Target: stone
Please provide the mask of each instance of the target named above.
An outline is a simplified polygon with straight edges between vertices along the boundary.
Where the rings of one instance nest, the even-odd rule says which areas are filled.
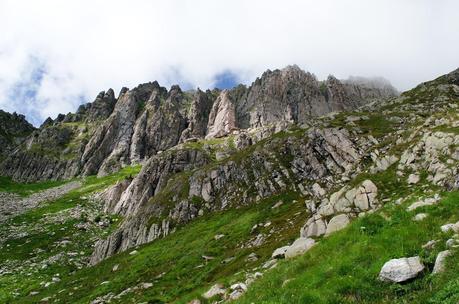
[[[273,268],[277,266],[277,261],[276,259],[272,259],[270,260],[269,260],[263,264],[262,268],[264,269]]]
[[[319,197],[323,197],[326,193],[326,192],[318,183],[314,183],[312,186],[312,190],[315,196]]]
[[[331,219],[327,225],[326,233],[325,234],[326,236],[331,234],[332,233],[340,230],[346,227],[350,222],[349,216],[345,214],[342,214],[335,216]]]
[[[226,294],[226,290],[224,288],[222,284],[216,283],[218,284],[213,285],[207,292],[202,295],[205,299],[209,299],[219,295],[221,296],[225,294]]]
[[[285,258],[285,254],[289,247],[290,246],[282,246],[284,247],[277,248],[272,254],[272,258],[276,259],[280,259]]]
[[[440,228],[442,232],[446,233],[452,231],[456,233],[458,233],[459,231],[459,222],[455,223],[451,223],[443,225]]]
[[[213,239],[218,240],[224,237],[226,235],[222,234],[218,234],[213,237],[215,238]]]
[[[316,220],[314,220],[301,229],[300,234],[303,237],[317,237],[325,234],[326,232],[326,225],[324,221],[320,218]]]
[[[284,255],[286,259],[289,259],[303,254],[313,247],[316,243],[314,239],[301,237],[296,240],[295,240],[293,244],[289,246]]]
[[[424,213],[418,213],[420,214],[416,214],[413,219],[415,221],[421,221],[428,217],[428,214]]]
[[[423,249],[431,249],[435,247],[435,245],[439,242],[436,240],[431,240],[429,241],[423,245],[422,246]]]
[[[394,259],[390,260],[384,264],[381,270],[379,275],[379,279],[383,281],[397,283],[401,283],[417,277],[423,272],[425,268],[418,256],[413,257]]]
[[[411,174],[408,176],[407,183],[410,184],[417,184],[420,180],[420,176],[417,174]]]
[[[450,250],[447,250],[439,252],[436,258],[432,274],[436,274],[444,271],[445,270],[445,266],[446,258],[451,255],[451,251]]]
[[[426,199],[415,202],[408,207],[407,210],[408,211],[412,211],[417,209],[418,208],[426,206],[430,206],[436,204],[438,201],[438,199],[432,198],[426,198]]]

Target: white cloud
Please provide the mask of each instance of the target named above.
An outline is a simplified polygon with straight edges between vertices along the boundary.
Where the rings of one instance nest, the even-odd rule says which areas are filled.
[[[139,83],[155,80],[166,86],[179,81],[203,88],[212,87],[215,75],[227,70],[235,72],[243,82],[249,82],[268,68],[278,68],[295,63],[323,78],[332,73],[341,78],[351,75],[382,76],[389,79],[400,89],[407,89],[418,83],[454,69],[458,66],[459,34],[459,2],[455,0],[327,0],[323,1],[293,0],[276,1],[272,0],[213,0],[115,1],[85,0],[75,1],[45,0],[38,1],[0,0],[0,26],[2,30],[0,37],[0,107],[9,111],[19,110],[35,116],[35,121],[76,109],[83,95],[89,102],[101,90],[111,87],[118,91],[122,86],[133,87]],[[15,98],[13,89],[20,82],[24,83],[34,71],[30,58],[35,58],[43,64],[45,72],[34,99],[26,102]]]

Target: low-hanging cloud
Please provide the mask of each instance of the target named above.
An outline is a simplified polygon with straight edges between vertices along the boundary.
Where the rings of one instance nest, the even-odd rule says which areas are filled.
[[[155,80],[166,86],[177,83],[190,87],[211,88],[225,71],[237,76],[238,81],[248,83],[268,68],[272,69],[294,64],[314,73],[321,79],[331,74],[343,79],[351,75],[386,77],[400,90],[407,89],[420,82],[457,68],[459,49],[459,2],[455,0],[327,0],[323,1],[293,0],[276,1],[266,0],[172,0],[156,1],[144,0],[116,1],[84,0],[76,1],[44,0],[38,1],[0,0],[0,105],[2,109],[24,113],[37,125],[48,116],[74,111],[80,103],[91,101],[98,92],[111,87],[118,91],[122,86],[132,87],[140,83]]]

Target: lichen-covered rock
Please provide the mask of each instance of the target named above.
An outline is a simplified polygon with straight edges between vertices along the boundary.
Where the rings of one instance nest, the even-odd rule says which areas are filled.
[[[396,259],[393,259],[385,263],[382,268],[379,275],[379,279],[383,281],[398,283],[401,283],[406,281],[417,277],[423,272],[425,268],[418,256],[413,257]]]
[[[325,235],[328,235],[332,233],[340,230],[346,227],[350,222],[349,216],[345,214],[342,214],[335,216],[329,221],[327,225],[327,229],[325,233]]]

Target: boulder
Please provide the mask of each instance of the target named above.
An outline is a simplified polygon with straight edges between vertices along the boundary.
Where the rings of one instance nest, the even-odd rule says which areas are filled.
[[[418,213],[420,214],[416,214],[413,219],[415,221],[421,221],[425,219],[426,217],[427,219],[428,214],[424,213]]]
[[[407,181],[409,185],[410,184],[417,184],[420,180],[420,176],[417,174],[410,174]]]
[[[401,283],[406,281],[417,277],[423,272],[425,268],[420,259],[418,255],[414,257],[394,259],[390,260],[384,264],[380,272],[379,277],[380,280],[388,282]]]
[[[302,237],[316,237],[325,234],[326,230],[326,225],[324,221],[320,218],[316,220],[315,221],[312,217],[311,220],[306,223],[305,227],[302,228],[300,233]]]
[[[459,222],[455,222],[457,223],[449,223],[441,226],[440,228],[442,232],[446,233],[450,231],[452,231],[456,233],[459,232]]]
[[[442,251],[437,255],[436,259],[432,273],[434,274],[442,272],[445,270],[445,266],[446,258],[451,255],[451,251],[449,250],[444,250],[446,251]]]
[[[301,237],[294,241],[294,243],[290,246],[289,246],[285,253],[285,258],[287,259],[295,257],[303,254],[313,247],[316,243],[314,239]]]
[[[289,247],[290,246],[285,246],[278,248],[273,252],[272,257],[272,258],[279,259],[285,258],[285,254]]]
[[[328,235],[334,232],[342,229],[346,227],[350,222],[349,216],[345,214],[341,214],[332,218],[327,225],[327,227],[325,235]]]
[[[224,295],[226,292],[222,284],[216,283],[218,284],[213,285],[207,292],[202,295],[205,299],[209,299],[214,297],[218,295]]]

